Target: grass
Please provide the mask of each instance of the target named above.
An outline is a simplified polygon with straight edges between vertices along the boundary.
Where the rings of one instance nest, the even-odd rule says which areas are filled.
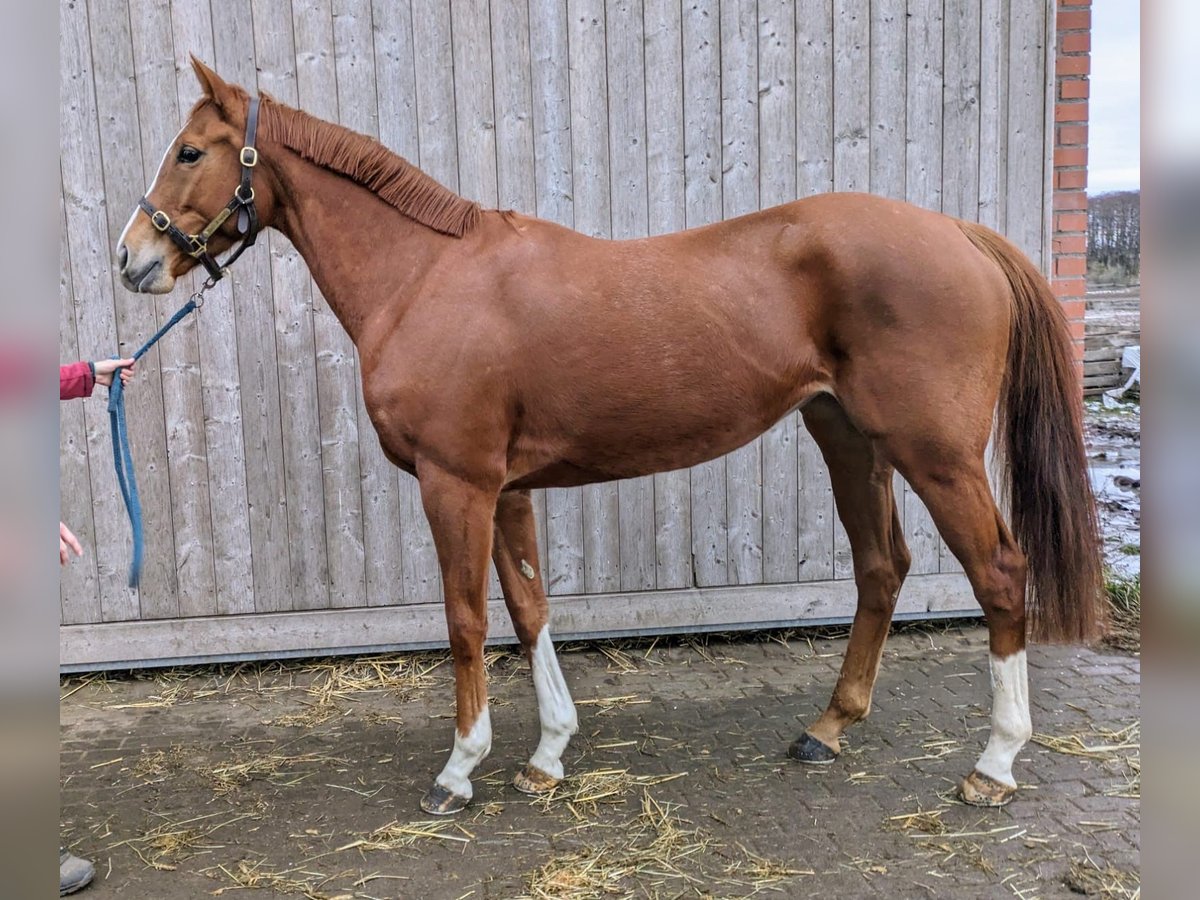
[[[1135,654],[1140,653],[1141,637],[1141,592],[1140,573],[1132,575],[1123,575],[1110,571],[1106,575],[1105,589],[1109,605],[1109,628],[1103,642],[1112,648],[1125,652]]]

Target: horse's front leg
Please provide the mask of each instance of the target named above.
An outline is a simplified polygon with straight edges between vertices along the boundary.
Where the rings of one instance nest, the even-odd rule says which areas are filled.
[[[564,776],[562,756],[578,725],[576,709],[560,669],[548,627],[548,602],[542,585],[538,558],[536,528],[529,492],[520,491],[501,493],[497,506],[493,557],[516,634],[530,660],[541,725],[541,740],[528,764],[514,776],[513,784],[519,791],[532,794],[543,793],[555,787]]]
[[[450,758],[421,803],[422,810],[434,814],[452,814],[464,808],[474,796],[469,775],[490,751],[492,734],[488,706],[483,651],[487,628],[487,567],[490,561],[497,490],[448,473],[437,466],[417,464],[423,506],[429,521],[443,577],[445,609],[455,670],[457,710],[454,743]]]

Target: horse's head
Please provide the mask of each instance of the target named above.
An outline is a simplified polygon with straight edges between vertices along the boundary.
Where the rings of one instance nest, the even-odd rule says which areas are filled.
[[[122,282],[131,292],[164,293],[171,291],[177,278],[199,264],[201,259],[177,244],[184,236],[203,236],[211,259],[245,236],[238,228],[246,225],[247,216],[238,204],[224,220],[217,222],[241,186],[244,169],[242,156],[250,98],[242,88],[227,83],[193,56],[192,64],[204,92],[179,134],[167,148],[155,178],[145,197],[151,209],[136,207],[118,242],[117,257]],[[263,214],[271,208],[270,191],[262,170],[253,169],[254,211],[261,227],[267,220]],[[178,229],[173,238],[170,229]]]

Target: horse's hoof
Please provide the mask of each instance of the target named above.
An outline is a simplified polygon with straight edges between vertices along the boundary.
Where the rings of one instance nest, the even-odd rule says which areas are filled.
[[[831,765],[836,759],[839,753],[805,731],[789,748],[788,756],[803,763],[811,765]]]
[[[531,764],[527,764],[516,773],[513,779],[513,786],[520,792],[530,795],[540,795],[549,792],[559,784],[560,780],[544,772]]]
[[[1001,807],[1007,805],[1013,798],[1017,790],[975,770],[964,779],[959,788],[958,794],[960,799],[970,805],[981,807]]]
[[[432,815],[452,815],[464,809],[470,803],[470,798],[460,796],[451,792],[440,785],[436,783],[423,798],[420,803],[421,809],[425,812]]]

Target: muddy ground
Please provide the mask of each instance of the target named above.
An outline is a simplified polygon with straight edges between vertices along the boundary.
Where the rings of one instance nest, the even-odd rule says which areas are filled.
[[[1140,406],[1137,402],[1105,403],[1099,398],[1086,402],[1086,426],[1092,479],[1105,545],[1106,564],[1117,574],[1129,577],[1140,574],[1141,525],[1140,491]]]

